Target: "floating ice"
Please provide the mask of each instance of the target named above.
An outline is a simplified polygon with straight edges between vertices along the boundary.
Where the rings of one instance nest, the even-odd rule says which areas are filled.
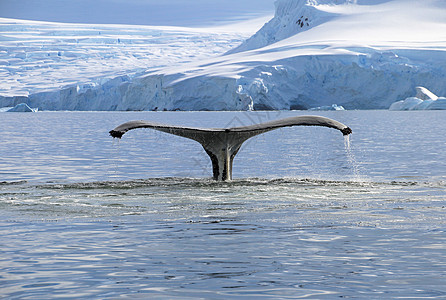
[[[21,103],[10,109],[6,111],[9,112],[35,112],[39,109],[35,108],[36,109],[31,108],[26,104],[25,103]]]
[[[389,107],[389,110],[397,111],[398,110],[446,110],[446,98],[437,96],[424,87],[416,87],[417,93],[415,97],[409,97],[404,100],[401,100],[394,103]]]
[[[322,106],[309,109],[311,111],[336,111],[345,110],[343,106],[339,106],[336,104],[334,104],[330,106]]]
[[[420,99],[423,100],[437,100],[439,97],[431,92],[427,88],[418,86],[416,89],[417,93],[415,97]]]

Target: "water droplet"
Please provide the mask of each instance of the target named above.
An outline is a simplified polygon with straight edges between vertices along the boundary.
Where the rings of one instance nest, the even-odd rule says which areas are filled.
[[[352,171],[352,180],[357,182],[364,181],[364,179],[361,175],[359,169],[359,163],[357,162],[352,150],[350,138],[351,135],[345,135],[344,138],[344,144],[347,156],[348,163],[350,168]]]

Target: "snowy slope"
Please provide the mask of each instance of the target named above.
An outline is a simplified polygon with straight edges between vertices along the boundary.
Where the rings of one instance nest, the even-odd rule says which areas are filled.
[[[323,23],[333,18],[334,14],[325,13],[314,5],[309,5],[311,2],[307,0],[297,0],[293,1],[287,0],[277,0],[275,3],[276,8],[275,17],[266,24],[254,35],[247,40],[241,45],[229,51],[228,53],[233,53],[260,48],[274,43],[302,32],[306,31]],[[316,4],[322,4],[327,3],[336,5],[354,3],[354,0],[319,0]]]
[[[276,15],[256,35],[228,54],[193,61],[189,63],[148,70],[145,75],[133,78],[119,77],[97,86],[81,88],[74,86],[52,92],[34,93],[24,100],[16,97],[0,99],[0,103],[12,105],[25,100],[30,106],[45,109],[152,110],[204,110],[291,109],[306,109],[337,104],[349,109],[387,108],[396,101],[410,96],[416,86],[424,86],[439,95],[446,95],[446,1],[438,0],[359,0],[355,1],[339,0],[277,0],[276,5]]]
[[[102,25],[55,23],[17,20],[0,18],[0,96],[24,96],[46,90],[57,89],[69,85],[97,85],[111,78],[122,76],[131,77],[150,68],[159,68],[211,57],[221,54],[240,43],[261,25],[264,19],[257,20],[252,27],[246,26],[247,31],[235,31],[229,24],[223,27],[202,29],[198,28],[125,25]]]

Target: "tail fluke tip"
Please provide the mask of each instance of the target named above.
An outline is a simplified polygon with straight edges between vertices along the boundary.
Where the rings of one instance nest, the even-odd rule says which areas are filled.
[[[340,131],[344,134],[342,135],[348,135],[352,133],[352,129],[348,127],[345,127],[345,128]]]
[[[118,138],[120,139],[124,133],[120,131],[111,130],[110,132],[109,130],[110,135],[114,138]]]

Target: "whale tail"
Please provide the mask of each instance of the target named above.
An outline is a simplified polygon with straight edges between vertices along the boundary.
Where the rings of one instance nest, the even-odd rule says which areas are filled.
[[[343,135],[348,135],[353,132],[349,127],[337,121],[328,118],[317,116],[298,116],[247,126],[228,128],[219,128],[213,129],[176,126],[168,125],[154,122],[140,121],[131,121],[120,125],[109,132],[112,137],[117,138],[121,138],[127,131],[139,128],[149,128],[187,138],[197,141],[201,144],[211,160],[213,168],[213,179],[220,181],[225,181],[232,180],[232,171],[233,161],[240,148],[245,141],[252,137],[278,128],[296,126],[322,126],[336,129],[342,132]]]

